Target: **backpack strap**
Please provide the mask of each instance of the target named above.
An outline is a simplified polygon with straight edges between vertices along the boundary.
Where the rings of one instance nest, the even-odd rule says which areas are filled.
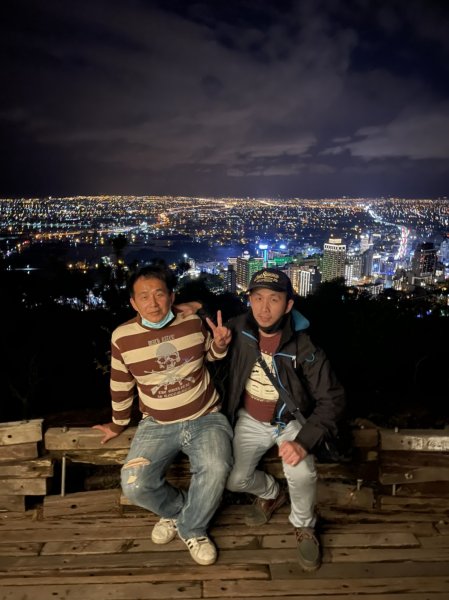
[[[271,383],[278,392],[280,400],[286,405],[288,410],[293,417],[302,425],[307,421],[293,401],[289,393],[280,383],[270,370],[266,362],[260,352],[256,361],[263,370]]]

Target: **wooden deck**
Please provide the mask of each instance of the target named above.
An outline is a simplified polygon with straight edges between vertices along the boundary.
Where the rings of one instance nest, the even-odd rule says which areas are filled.
[[[217,514],[210,531],[219,549],[219,559],[214,566],[200,567],[193,562],[182,542],[177,539],[163,547],[152,544],[149,533],[156,516],[140,510],[98,501],[96,510],[102,507],[103,512],[84,512],[73,505],[63,516],[46,515],[44,510],[28,511],[19,517],[4,513],[0,515],[0,600],[137,600],[175,598],[225,598],[253,600],[274,598],[340,600],[449,600],[449,518],[447,511],[423,506],[412,512],[403,504],[379,510],[360,511],[323,508],[321,514],[323,552],[323,564],[320,570],[311,574],[303,573],[296,562],[293,532],[287,519],[289,507],[283,507],[266,526],[248,529],[243,523],[244,505],[226,505]]]

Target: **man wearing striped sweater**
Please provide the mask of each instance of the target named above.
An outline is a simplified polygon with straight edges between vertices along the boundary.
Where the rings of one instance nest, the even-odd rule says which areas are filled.
[[[135,504],[154,512],[161,518],[152,531],[152,542],[165,545],[178,535],[185,542],[193,559],[200,565],[214,564],[217,556],[216,548],[207,535],[207,527],[219,504],[232,463],[231,452],[232,430],[226,418],[220,411],[219,397],[204,362],[224,358],[231,339],[231,331],[222,325],[221,314],[217,314],[217,326],[208,318],[212,336],[205,328],[200,318],[194,314],[185,316],[173,307],[176,276],[166,265],[154,264],[143,268],[130,279],[131,304],[137,313],[136,317],[116,329],[112,336],[111,377],[112,423],[94,426],[104,433],[102,444],[117,436],[129,425],[136,387],[142,416],[121,474],[123,493]],[[166,481],[165,474],[180,450],[189,457],[191,469],[191,481],[188,491],[176,488]]]

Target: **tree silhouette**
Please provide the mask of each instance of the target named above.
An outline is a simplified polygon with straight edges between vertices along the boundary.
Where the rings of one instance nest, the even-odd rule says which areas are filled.
[[[119,265],[123,259],[124,250],[128,244],[128,240],[126,236],[122,234],[118,234],[120,235],[110,238],[110,243],[113,249],[115,257],[115,261],[116,265]]]

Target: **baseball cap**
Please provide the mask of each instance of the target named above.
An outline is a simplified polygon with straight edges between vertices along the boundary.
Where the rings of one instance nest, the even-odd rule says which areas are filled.
[[[282,270],[271,268],[265,268],[254,273],[250,281],[247,292],[249,292],[256,288],[265,288],[273,290],[273,291],[286,292],[288,297],[293,297],[293,287],[290,279]]]

